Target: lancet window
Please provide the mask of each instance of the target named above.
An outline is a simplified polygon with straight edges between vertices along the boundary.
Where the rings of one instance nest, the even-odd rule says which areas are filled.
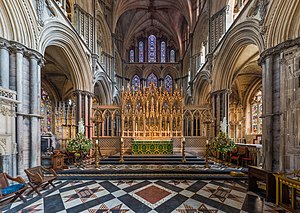
[[[172,79],[173,78],[169,75],[167,75],[164,80],[164,83],[166,88],[169,93],[170,91],[171,87],[172,89],[172,82],[173,84]]]
[[[147,85],[148,87],[151,83],[155,83],[154,84],[157,88],[157,83],[158,81],[157,76],[153,73],[152,73],[148,76],[147,81]]]
[[[252,133],[257,134],[263,133],[262,132],[262,117],[261,119],[262,111],[262,91],[258,91],[255,95],[252,101],[251,106],[252,124]]]
[[[144,62],[144,44],[141,40],[139,43],[139,62]]]
[[[133,63],[134,61],[134,50],[130,50],[130,63]]]
[[[148,39],[148,62],[156,62],[156,37],[154,35],[150,35]]]
[[[175,50],[171,50],[170,53],[170,62],[173,63],[175,62]]]
[[[134,91],[137,91],[139,87],[140,83],[140,79],[138,75],[134,75],[134,77],[132,79],[132,86],[134,87]]]
[[[166,44],[163,40],[163,42],[161,42],[161,63],[165,63],[166,61]]]

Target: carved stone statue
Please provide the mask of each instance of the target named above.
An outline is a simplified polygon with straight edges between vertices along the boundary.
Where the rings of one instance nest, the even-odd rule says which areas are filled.
[[[78,132],[84,134],[85,130],[84,129],[84,125],[82,120],[78,122]]]

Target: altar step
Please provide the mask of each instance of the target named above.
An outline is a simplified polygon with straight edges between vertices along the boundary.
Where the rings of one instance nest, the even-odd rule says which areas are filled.
[[[130,165],[135,164],[141,164],[146,165],[144,164],[164,165],[177,165],[181,164],[190,165],[204,165],[205,163],[205,159],[197,157],[198,156],[186,156],[186,161],[184,164],[182,161],[182,157],[180,156],[168,155],[164,156],[160,155],[159,156],[139,155],[125,155],[123,159],[124,159],[124,162],[122,163],[119,162],[120,158],[120,156],[109,156],[111,157],[101,159],[100,162],[101,165],[114,164],[126,164]]]
[[[246,174],[248,169],[242,168],[234,168],[215,165],[212,161],[211,167],[206,169],[204,165],[123,165],[125,164],[117,165],[118,164],[111,165],[104,165],[100,163],[99,168],[95,169],[94,165],[86,166],[83,168],[71,168],[58,172],[59,179],[70,180],[85,180],[83,179],[92,180],[147,180],[151,179],[153,180],[157,179],[178,180],[233,180],[246,180],[247,178]],[[235,176],[231,175],[231,172],[239,173],[243,173],[245,176]]]

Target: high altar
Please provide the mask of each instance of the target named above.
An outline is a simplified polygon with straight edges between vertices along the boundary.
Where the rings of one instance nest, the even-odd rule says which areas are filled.
[[[139,88],[136,90],[133,88],[129,88],[121,93],[121,98],[122,104],[121,109],[122,125],[122,139],[127,138],[132,138],[131,150],[133,154],[173,154],[173,148],[172,137],[182,137],[182,117],[183,113],[182,92],[177,89],[168,91],[163,87],[157,87],[152,83],[146,88]]]

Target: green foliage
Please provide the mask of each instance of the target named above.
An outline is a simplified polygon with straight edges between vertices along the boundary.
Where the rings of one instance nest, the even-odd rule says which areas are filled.
[[[77,133],[76,137],[72,139],[69,141],[67,146],[66,149],[70,152],[80,153],[85,152],[89,152],[90,148],[94,145],[93,144],[91,139],[87,139],[84,133],[79,133],[81,132]]]
[[[217,135],[212,143],[212,148],[217,151],[224,154],[236,147],[236,146],[233,140],[228,137],[225,132],[221,131],[219,131],[221,132]]]

